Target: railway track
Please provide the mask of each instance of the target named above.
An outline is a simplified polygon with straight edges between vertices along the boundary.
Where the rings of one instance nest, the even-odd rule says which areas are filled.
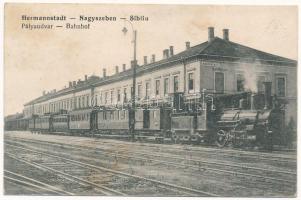
[[[96,185],[100,188],[105,189],[112,193],[107,195],[135,195],[112,189],[116,183],[110,183],[110,186],[99,185],[98,183],[88,181],[84,177],[92,177],[88,175],[93,174],[93,178],[94,177],[99,175],[103,177],[104,173],[106,174],[110,174],[109,180],[112,182],[112,180],[129,179],[134,183],[138,183],[141,185],[146,185],[148,190],[151,190],[149,194],[158,194],[158,191],[164,192],[171,191],[171,195],[175,195],[175,191],[178,193],[177,196],[181,195],[186,196],[217,196],[219,195],[207,192],[190,188],[177,185],[140,176],[127,173],[120,171],[94,165],[71,159],[65,157],[47,153],[31,149],[21,147],[5,143],[7,151],[13,151],[4,153],[12,158],[31,165],[46,169],[63,175],[72,179],[74,179],[84,183],[88,183],[92,186],[96,186]],[[83,170],[80,173],[82,176],[83,172],[90,172],[83,177],[74,174],[74,169],[79,170],[79,169]],[[22,154],[19,153],[15,150],[22,150]],[[73,172],[63,172],[68,169]],[[64,170],[62,170],[62,166],[64,166]],[[49,159],[51,161],[49,164]]]
[[[65,146],[74,147],[88,148],[98,150],[102,152],[107,151],[113,153],[110,155],[114,155],[118,154],[119,156],[123,155],[129,158],[134,156],[125,155],[127,151],[130,155],[134,154],[136,158],[138,154],[142,159],[146,159],[151,160],[155,162],[159,162],[153,157],[159,158],[163,158],[167,160],[173,159],[178,161],[174,163],[182,163],[184,162],[197,165],[212,165],[219,166],[224,168],[226,167],[230,167],[235,170],[241,168],[245,170],[252,171],[261,171],[267,173],[278,173],[277,177],[282,174],[296,176],[296,172],[287,170],[286,171],[274,169],[269,168],[269,169],[253,166],[248,166],[248,163],[244,163],[236,164],[232,162],[210,161],[205,161],[205,159],[194,158],[190,155],[175,156],[174,154],[163,153],[159,151],[159,153],[154,151],[150,152],[143,149],[137,150],[135,147],[135,151],[128,151],[129,149],[128,147],[124,147],[116,146],[116,148],[112,147],[105,148],[101,145],[95,145],[95,143],[88,143],[90,142],[85,143],[81,142],[82,143],[77,145],[75,144],[68,144],[64,143]],[[53,145],[60,145],[56,142],[44,141],[35,141],[26,139],[14,138],[15,139],[21,140],[26,142],[35,143],[35,142]],[[97,146],[102,146],[100,147]]]
[[[16,183],[16,184],[24,186],[29,189],[34,191],[39,194],[45,194],[45,192],[54,195],[74,195],[73,193],[61,190],[61,189],[50,185],[31,178],[25,176],[17,173],[12,172],[8,170],[4,170],[4,179],[10,182]]]
[[[87,151],[87,150],[91,151],[91,155],[94,153],[105,155],[113,158],[117,156],[120,159],[128,160],[143,161],[148,163],[164,165],[170,167],[187,169],[188,168],[195,171],[196,173],[200,173],[200,171],[213,172],[231,178],[231,176],[239,177],[245,179],[254,179],[257,181],[276,184],[282,187],[290,187],[295,184],[296,173],[287,171],[272,170],[261,168],[257,168],[234,164],[213,162],[208,162],[199,160],[189,159],[184,159],[180,157],[176,156],[162,156],[162,154],[150,153],[146,154],[144,153],[130,152],[131,156],[124,154],[120,152],[118,154],[105,152],[103,149],[97,151],[97,148],[85,147],[86,146],[66,145],[64,144],[63,148],[69,148],[80,151],[83,150]],[[51,143],[47,142],[47,144],[52,146],[61,148],[63,146],[59,144]],[[286,178],[280,178],[278,177],[284,174]],[[37,144],[46,144],[39,141]],[[30,141],[26,141],[29,142],[34,143],[36,142]],[[183,164],[182,160],[183,161],[188,162]],[[158,159],[154,159],[153,157],[157,157]],[[267,176],[267,171],[270,176]],[[162,159],[164,160],[159,160],[160,157]],[[288,179],[287,176],[291,176]],[[22,145],[21,143],[18,144]]]
[[[171,152],[176,150],[178,152],[188,152],[197,154],[200,158],[204,155],[215,155],[219,157],[226,158],[236,158],[243,159],[241,158],[248,159],[254,159],[262,161],[275,162],[279,163],[296,162],[296,154],[291,155],[279,154],[279,152],[276,153],[278,154],[270,153],[257,152],[241,150],[223,149],[197,146],[197,147],[185,145],[176,146],[176,145],[157,144],[145,143],[128,143],[131,147],[135,146],[135,149],[140,148],[140,152],[146,147],[151,148],[155,151],[159,151],[163,149]],[[128,146],[124,145],[124,141],[110,140],[95,140],[94,144],[106,145],[111,148],[113,145],[117,147],[121,150],[128,149]],[[91,143],[91,137],[86,139]],[[17,139],[19,137],[13,137]]]

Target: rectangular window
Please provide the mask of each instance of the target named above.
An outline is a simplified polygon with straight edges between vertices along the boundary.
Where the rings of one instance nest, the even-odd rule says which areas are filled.
[[[124,88],[124,93],[123,91],[124,95],[124,102],[127,102],[127,88]]]
[[[286,88],[286,82],[285,77],[277,77],[276,82],[276,95],[280,97],[284,97],[286,93],[285,86]]]
[[[138,85],[138,92],[137,90],[138,94],[137,92],[138,98],[139,99],[140,99],[142,94],[141,95],[142,89],[142,85]]]
[[[110,102],[112,105],[113,103],[113,91],[111,91],[110,99],[111,97]]]
[[[262,92],[263,94],[264,90],[264,86],[265,78],[264,76],[258,76],[257,79],[257,90],[258,92]]]
[[[223,93],[224,91],[224,73],[220,72],[215,72],[215,91],[219,93]]]
[[[146,88],[146,92],[145,95],[146,99],[149,99],[150,93],[150,84],[148,81],[146,84],[145,90]]]
[[[194,73],[189,73],[188,76],[188,91],[190,91],[194,90]]]
[[[156,80],[155,85],[156,83],[156,95],[160,95],[160,80]]]
[[[90,101],[89,96],[88,95],[86,99],[87,105],[88,108],[90,103],[89,101]]]
[[[108,100],[108,92],[105,92],[105,104],[107,104]]]
[[[237,77],[237,82],[236,80],[237,84],[237,91],[240,92],[244,91],[245,90],[244,86],[245,84],[245,80],[243,75],[242,74],[238,74]]]
[[[78,108],[81,108],[81,99],[82,98],[78,97]]]
[[[85,105],[85,96],[83,96],[82,99],[82,106],[84,109]]]
[[[77,106],[77,98],[74,98],[74,107],[76,110]]]
[[[174,76],[174,93],[178,92],[179,90],[179,77],[178,76]]]
[[[169,78],[165,78],[164,81],[164,95],[167,95],[169,91]]]
[[[120,89],[118,89],[117,92],[117,101],[120,102],[121,98]]]
[[[96,94],[94,100],[94,105],[97,106],[98,106],[98,98],[97,100],[98,96]]]

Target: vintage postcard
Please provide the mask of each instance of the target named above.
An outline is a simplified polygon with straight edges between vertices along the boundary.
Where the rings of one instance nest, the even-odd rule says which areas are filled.
[[[298,53],[298,6],[270,5],[209,5],[81,3],[4,3],[4,82],[3,191],[6,196],[95,196],[210,197],[297,197],[297,75]]]

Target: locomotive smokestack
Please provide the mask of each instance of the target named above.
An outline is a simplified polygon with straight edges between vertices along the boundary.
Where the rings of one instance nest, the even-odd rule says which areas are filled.
[[[250,102],[250,109],[253,110],[255,109],[254,102],[254,96],[256,95],[252,93],[251,95]]]

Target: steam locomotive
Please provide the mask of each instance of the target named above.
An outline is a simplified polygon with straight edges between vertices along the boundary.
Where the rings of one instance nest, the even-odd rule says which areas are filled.
[[[27,120],[28,126],[24,125],[21,129],[28,129],[33,132],[50,133],[62,133],[77,134],[89,136],[95,136],[99,135],[103,136],[122,137],[136,139],[142,139],[148,137],[152,137],[155,141],[162,142],[168,140],[174,143],[214,144],[220,147],[229,146],[239,147],[256,146],[271,148],[283,129],[284,125],[284,120],[283,103],[279,102],[276,98],[271,96],[271,82],[265,82],[265,93],[258,93],[244,92],[233,94],[228,94],[206,93],[205,89],[201,94],[197,94],[190,96],[184,96],[183,93],[176,93],[171,96],[170,101],[137,105],[134,111],[130,105],[121,108],[115,107],[97,107],[75,110],[69,112],[62,110],[58,113],[48,114],[41,116],[34,115],[31,119]],[[17,129],[10,124],[18,123],[21,119],[6,121],[6,129]],[[131,127],[135,127],[134,131],[129,131]]]

